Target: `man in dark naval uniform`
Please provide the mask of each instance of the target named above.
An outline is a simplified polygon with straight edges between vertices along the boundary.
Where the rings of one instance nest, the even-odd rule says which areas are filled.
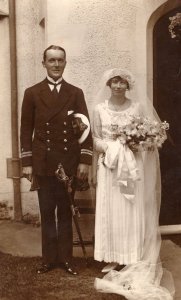
[[[41,218],[42,238],[42,264],[37,271],[39,274],[47,272],[58,265],[63,266],[67,272],[73,275],[77,274],[72,264],[73,241],[72,226],[72,216],[66,189],[63,183],[59,182],[55,175],[59,162],[63,165],[66,175],[75,177],[82,181],[87,180],[89,167],[92,160],[92,140],[88,112],[83,93],[81,89],[66,82],[62,77],[66,63],[66,51],[61,47],[52,45],[44,51],[43,64],[47,71],[47,77],[41,82],[25,90],[22,107],[21,124],[21,145],[22,169],[23,175],[31,181],[36,178],[38,185],[38,195]],[[86,125],[86,129],[81,136],[76,136],[73,124],[76,119],[81,120]]]

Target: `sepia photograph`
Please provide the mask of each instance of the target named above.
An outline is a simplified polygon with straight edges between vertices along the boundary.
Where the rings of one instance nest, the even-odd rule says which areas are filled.
[[[0,65],[1,69],[0,82],[0,166],[0,300],[181,300],[181,100],[181,0],[0,0]]]

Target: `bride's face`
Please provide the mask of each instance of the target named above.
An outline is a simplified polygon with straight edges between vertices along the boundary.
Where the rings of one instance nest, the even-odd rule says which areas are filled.
[[[113,78],[112,77],[110,87],[113,95],[118,95],[124,93],[125,93],[128,88],[128,82],[120,77],[118,76],[117,76]]]

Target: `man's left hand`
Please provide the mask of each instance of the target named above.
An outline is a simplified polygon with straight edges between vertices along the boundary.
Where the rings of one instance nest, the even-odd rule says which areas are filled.
[[[83,180],[87,180],[89,171],[89,165],[80,163],[78,166],[77,171],[77,178]]]

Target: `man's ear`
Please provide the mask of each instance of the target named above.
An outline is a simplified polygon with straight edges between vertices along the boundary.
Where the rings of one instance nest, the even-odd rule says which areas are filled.
[[[45,63],[46,62],[42,61],[42,64],[45,69]]]

